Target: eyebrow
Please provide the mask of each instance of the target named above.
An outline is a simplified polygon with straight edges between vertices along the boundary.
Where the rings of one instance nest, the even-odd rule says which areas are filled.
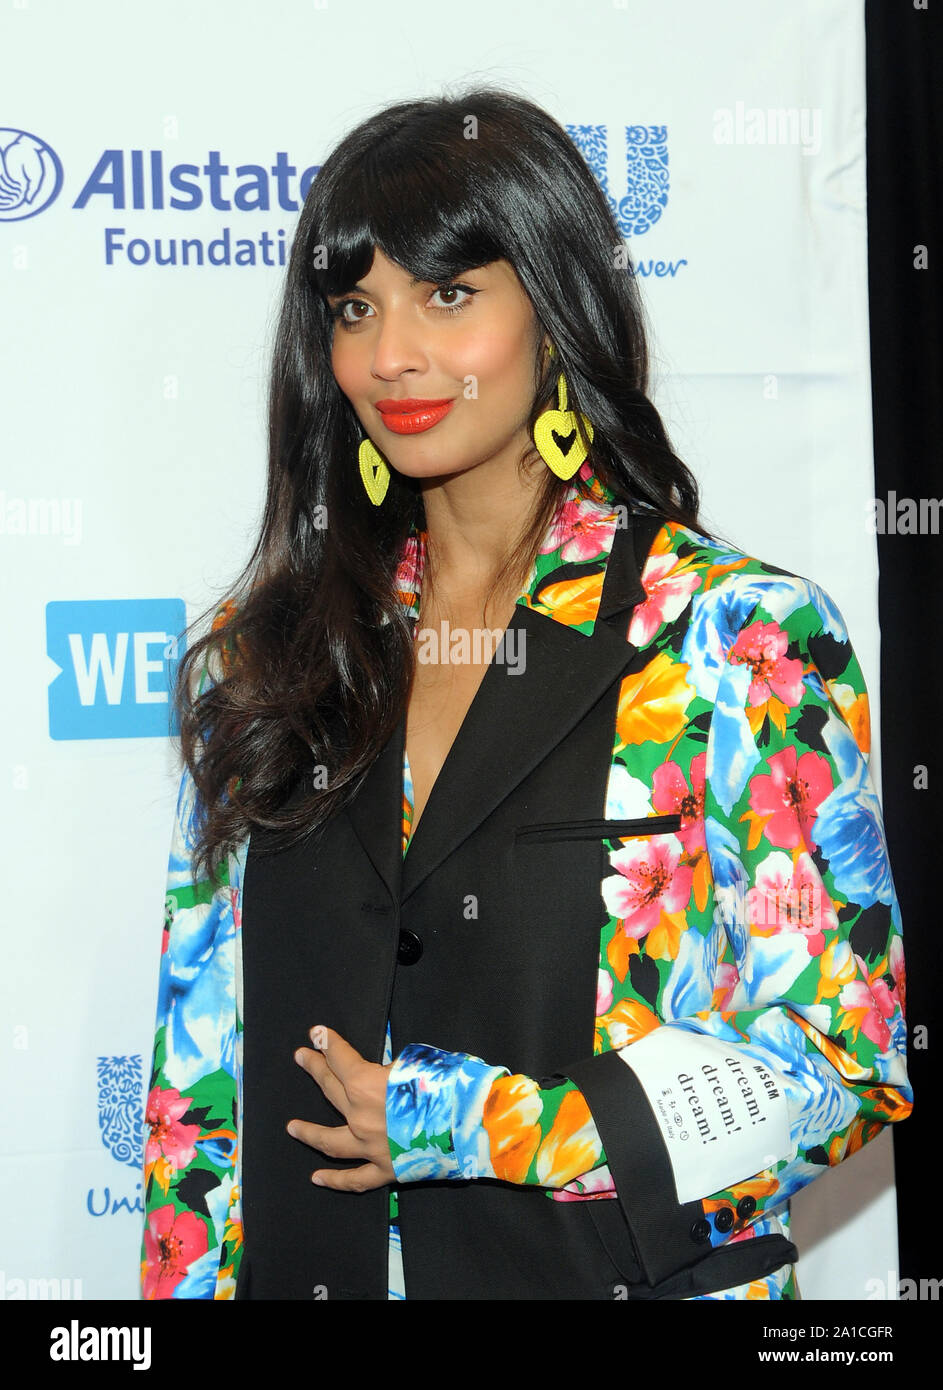
[[[345,291],[333,293],[326,296],[328,300],[339,298],[356,292],[368,295],[372,293],[358,282]],[[422,284],[438,284],[443,282],[419,277],[411,277],[409,283],[410,289]],[[484,267],[471,267],[466,270],[458,272],[452,279],[456,278],[460,275],[470,274]]]

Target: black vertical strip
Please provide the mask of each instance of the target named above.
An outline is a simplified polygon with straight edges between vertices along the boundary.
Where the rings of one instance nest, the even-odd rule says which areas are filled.
[[[867,0],[865,11],[867,51],[867,166],[870,326],[877,540],[880,570],[882,791],[889,847],[901,909],[908,971],[907,1009],[910,1077],[915,1090],[915,1112],[894,1132],[901,1278],[919,1280],[940,1275],[939,1246],[927,1217],[928,1169],[937,1159],[938,1106],[932,1069],[940,1047],[941,952],[940,893],[943,769],[938,708],[943,690],[943,520],[933,503],[943,503],[943,348],[941,344],[941,209],[943,182],[943,4]],[[918,531],[909,530],[914,513]]]

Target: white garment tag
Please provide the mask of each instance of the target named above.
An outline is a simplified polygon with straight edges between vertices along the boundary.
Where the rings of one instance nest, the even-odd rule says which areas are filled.
[[[794,1157],[784,1083],[778,1072],[716,1038],[664,1025],[618,1052],[640,1081],[661,1131],[672,1167],[679,1205],[710,1195],[758,1173],[781,1160]]]

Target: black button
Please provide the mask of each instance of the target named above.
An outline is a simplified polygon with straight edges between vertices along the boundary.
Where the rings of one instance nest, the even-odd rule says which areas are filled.
[[[418,961],[423,951],[423,946],[420,937],[408,929],[401,929],[399,937],[398,954],[399,963],[403,965],[411,965]]]
[[[752,1216],[756,1210],[757,1204],[755,1198],[750,1195],[746,1195],[739,1200],[737,1204],[737,1213],[740,1218],[745,1220]]]
[[[732,1229],[735,1221],[733,1209],[729,1206],[725,1206],[717,1211],[715,1215],[714,1222],[716,1229],[723,1233],[725,1233]]]
[[[692,1240],[698,1243],[703,1243],[710,1240],[711,1230],[710,1223],[705,1219],[700,1219],[695,1221],[690,1229],[690,1236]]]

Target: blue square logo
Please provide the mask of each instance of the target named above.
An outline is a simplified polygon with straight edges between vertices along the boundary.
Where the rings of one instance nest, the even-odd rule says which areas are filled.
[[[46,606],[46,652],[59,669],[49,685],[49,732],[53,740],[154,737],[169,737],[180,732],[171,700],[177,667],[185,650],[186,606],[181,599],[130,599],[91,601],[51,601]]]

